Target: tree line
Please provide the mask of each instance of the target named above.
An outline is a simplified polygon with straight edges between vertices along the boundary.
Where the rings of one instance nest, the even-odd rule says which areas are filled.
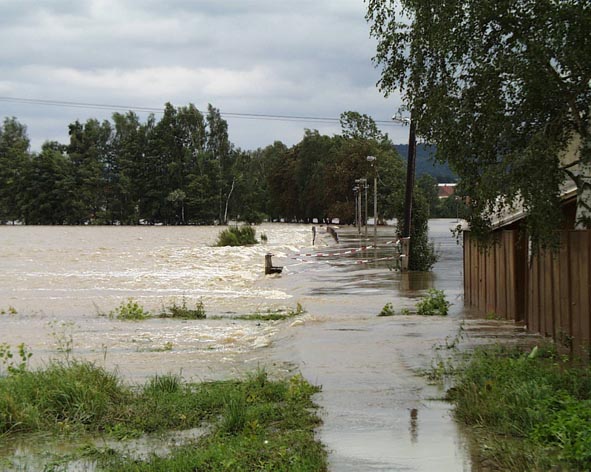
[[[341,116],[342,134],[333,136],[322,135],[317,130],[306,130],[301,141],[290,148],[278,141],[264,148],[248,151],[236,147],[229,140],[227,123],[211,104],[204,114],[193,105],[174,107],[168,102],[159,121],[152,115],[142,122],[134,112],[112,114],[112,121],[91,119],[71,123],[68,128],[69,140],[67,144],[50,141],[44,143],[40,152],[31,152],[26,127],[15,118],[5,118],[0,128],[0,221],[28,224],[224,224],[230,219],[256,223],[266,220],[303,221],[340,219],[341,223],[353,223],[355,216],[355,179],[366,178],[371,185],[375,175],[378,179],[380,218],[393,218],[402,212],[405,166],[388,137],[380,132],[371,118],[355,112],[346,112]],[[428,206],[427,192],[418,187],[416,208]],[[376,168],[366,158],[370,155],[378,157]]]

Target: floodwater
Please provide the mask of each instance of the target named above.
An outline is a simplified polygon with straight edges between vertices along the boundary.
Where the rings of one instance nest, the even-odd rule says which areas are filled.
[[[468,440],[451,417],[449,405],[441,400],[443,392],[416,373],[429,368],[439,352],[435,347],[455,338],[463,320],[471,315],[463,308],[461,248],[449,232],[456,220],[432,220],[429,229],[440,259],[431,274],[402,274],[394,269],[392,227],[380,227],[377,236],[378,248],[364,248],[374,242],[372,227],[367,241],[353,228],[339,228],[339,244],[319,225],[316,243],[313,248],[311,225],[264,224],[257,228],[257,237],[264,233],[268,242],[251,247],[213,248],[220,227],[0,227],[0,314],[0,341],[15,346],[23,341],[33,353],[32,366],[66,355],[93,360],[111,369],[115,367],[126,380],[135,384],[156,373],[179,372],[188,380],[227,378],[261,366],[273,373],[299,370],[307,379],[324,387],[317,399],[324,422],[318,434],[329,450],[332,471],[472,471]],[[103,316],[131,297],[153,313],[172,304],[203,302],[209,319],[194,321],[159,319],[126,323]],[[430,286],[444,290],[453,307],[447,318],[427,318],[415,316],[376,317],[384,305],[390,301],[396,309],[411,308]],[[235,315],[294,308],[299,302],[307,312],[297,319],[275,322],[235,320]],[[273,253],[273,264],[284,266],[282,275],[264,276],[264,254]]]

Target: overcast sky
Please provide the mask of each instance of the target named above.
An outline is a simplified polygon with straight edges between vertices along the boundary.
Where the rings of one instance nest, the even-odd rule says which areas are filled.
[[[364,19],[366,6],[362,0],[0,0],[0,117],[14,116],[27,126],[33,149],[37,150],[43,141],[49,139],[67,143],[67,125],[77,119],[84,121],[89,118],[109,119],[114,110],[60,107],[9,102],[4,97],[155,108],[162,109],[165,101],[177,105],[195,104],[202,112],[210,102],[223,113],[241,113],[327,117],[338,118],[342,111],[352,110],[367,114],[378,120],[389,120],[401,103],[397,96],[384,97],[375,86],[380,74],[370,60],[375,53],[375,41],[369,38],[369,26]],[[244,149],[263,147],[278,139],[291,146],[302,138],[304,127],[331,135],[340,131],[338,123],[274,121],[223,116],[228,120],[231,142]],[[408,129],[394,124],[382,127],[396,143],[407,141]],[[143,119],[148,113],[138,113]]]

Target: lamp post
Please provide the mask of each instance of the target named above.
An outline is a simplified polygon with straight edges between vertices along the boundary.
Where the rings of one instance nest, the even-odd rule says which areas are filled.
[[[359,184],[358,199],[358,234],[361,235],[361,231],[362,213],[362,188]]]
[[[355,212],[355,219],[354,219],[356,229],[358,226],[358,202],[359,188],[357,185],[353,187],[353,190],[355,198],[354,204]]]
[[[367,191],[368,187],[367,183],[367,179],[363,178],[354,180],[359,190],[358,210],[359,220],[359,229],[358,233],[361,234],[361,227],[363,219],[362,204],[362,200],[363,196],[362,191],[366,192],[365,193],[365,237],[367,237]]]
[[[370,162],[374,175],[374,207],[373,211],[374,225],[374,246],[377,247],[377,224],[378,220],[377,203],[377,160],[375,156],[367,156],[367,161]]]
[[[368,190],[368,186],[367,179],[362,179],[363,181],[365,193],[365,215],[364,219],[365,235],[366,240],[368,235],[368,230],[367,226],[368,222],[368,200],[367,196]]]

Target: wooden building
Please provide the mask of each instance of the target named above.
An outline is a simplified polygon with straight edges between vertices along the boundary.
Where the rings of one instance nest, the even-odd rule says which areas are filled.
[[[560,232],[561,245],[557,253],[550,250],[532,254],[523,226],[524,213],[519,211],[500,219],[494,232],[495,243],[487,249],[480,248],[477,242],[471,238],[469,230],[464,232],[464,291],[465,303],[477,308],[482,315],[492,314],[511,320],[524,323],[529,331],[548,336],[578,352],[584,351],[588,354],[591,343],[591,230],[570,230],[574,225],[576,201],[576,190],[572,189],[563,193],[563,207],[565,226]]]

